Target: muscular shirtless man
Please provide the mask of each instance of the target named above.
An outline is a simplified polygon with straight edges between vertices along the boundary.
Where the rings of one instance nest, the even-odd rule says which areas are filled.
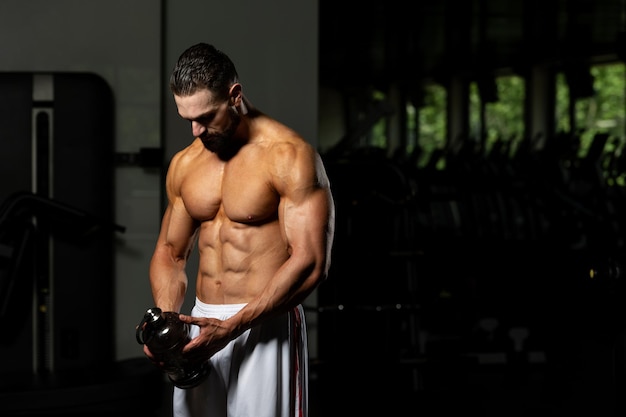
[[[253,107],[243,94],[236,69],[229,57],[209,44],[201,43],[189,48],[180,56],[171,76],[170,85],[180,116],[191,124],[194,141],[172,158],[166,178],[167,205],[150,267],[150,282],[155,305],[165,311],[180,312],[188,284],[185,266],[194,245],[199,252],[199,265],[195,291],[196,300],[190,315],[180,315],[181,320],[192,325],[194,338],[182,351],[191,361],[209,361],[211,370],[206,381],[191,390],[174,387],[174,416],[284,417],[307,416],[308,358],[306,327],[301,303],[327,277],[334,231],[334,205],[327,176],[319,155],[299,134]],[[144,346],[145,355],[153,359],[148,347]]]

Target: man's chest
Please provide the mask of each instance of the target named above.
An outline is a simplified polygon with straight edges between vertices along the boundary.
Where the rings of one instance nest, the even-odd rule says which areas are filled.
[[[237,169],[225,169],[223,170],[214,170],[194,171],[186,180],[182,192],[182,197],[187,211],[196,220],[205,221],[214,219],[220,211],[231,221],[243,223],[250,223],[262,221],[276,216],[278,208],[279,198],[267,176],[260,171]]]

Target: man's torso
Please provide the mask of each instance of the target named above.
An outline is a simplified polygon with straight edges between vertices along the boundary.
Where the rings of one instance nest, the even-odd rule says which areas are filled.
[[[237,155],[227,162],[219,160],[214,154],[203,149],[194,150],[181,183],[181,199],[185,209],[193,219],[200,223],[197,245],[199,253],[199,266],[195,292],[199,299],[208,304],[239,303],[246,302],[260,292],[266,283],[289,256],[278,216],[280,197],[273,187],[266,147],[258,145],[245,145]]]

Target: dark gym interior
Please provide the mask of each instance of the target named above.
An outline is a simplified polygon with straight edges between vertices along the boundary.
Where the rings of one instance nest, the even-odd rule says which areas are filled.
[[[622,62],[624,48],[624,5],[614,1],[577,1],[467,1],[417,2],[412,13],[396,1],[360,3],[359,19],[351,19],[355,10],[339,10],[333,3],[321,1],[320,84],[343,91],[350,132],[324,155],[336,196],[338,222],[332,278],[320,288],[320,360],[314,364],[319,415],[384,415],[449,416],[470,413],[483,416],[580,415],[612,416],[624,414],[624,216],[625,192],[600,171],[603,162],[612,158],[619,167],[621,157],[602,151],[606,138],[598,135],[594,149],[583,158],[572,157],[576,135],[556,131],[549,116],[544,144],[536,148],[529,128],[518,151],[509,157],[477,147],[468,134],[446,138],[459,147],[446,150],[445,170],[436,169],[434,163],[416,169],[414,156],[402,151],[406,138],[396,138],[399,150],[364,146],[360,136],[377,120],[354,116],[355,103],[372,87],[387,92],[398,87],[400,99],[420,103],[420,80],[434,80],[449,88],[452,78],[481,83],[503,69],[531,80],[532,68],[538,66],[549,73],[566,72],[573,100],[593,89],[588,67],[601,60]],[[547,97],[528,91],[526,115]],[[489,87],[480,89],[485,101],[493,100]],[[360,109],[367,115],[367,100]]]
[[[626,56],[626,4],[621,0],[460,0],[407,2],[369,0],[354,6],[319,0],[319,86],[337,92],[344,104],[342,118],[348,133],[331,141],[322,153],[333,188],[337,212],[337,226],[330,279],[318,289],[318,353],[310,363],[310,417],[345,416],[455,416],[469,412],[481,416],[617,416],[625,413],[624,264],[626,189],[608,183],[598,166],[613,157],[617,177],[624,172],[623,160],[598,148],[581,161],[572,156],[572,132],[556,132],[549,105],[541,123],[547,130],[539,147],[530,131],[513,157],[502,158],[471,145],[472,138],[450,132],[467,132],[467,102],[447,107],[449,150],[445,169],[415,166],[415,155],[368,146],[362,139],[386,111],[369,113],[371,89],[400,92],[398,101],[419,104],[425,80],[451,89],[455,82],[490,81],[503,70],[528,78],[538,66],[551,75],[561,71],[569,74],[571,91],[589,91],[588,67],[597,62],[621,62]],[[108,195],[112,186],[110,138],[113,133],[103,128],[84,150],[75,125],[77,118],[84,128],[113,125],[111,94],[96,79],[63,75],[33,80],[32,74],[0,75],[0,125],[4,140],[0,154],[0,315],[3,361],[0,386],[0,414],[4,416],[60,415],[169,417],[169,383],[145,360],[113,363],[113,344],[101,332],[113,332],[107,313],[111,308],[111,241],[124,229],[114,221]],[[81,314],[102,319],[102,328],[86,330],[84,317],[74,317],[77,307],[56,309],[53,338],[45,338],[50,328],[30,335],[19,326],[35,319],[28,308],[29,287],[47,288],[56,274],[75,278],[52,290],[58,294],[71,293],[81,286]],[[53,374],[23,375],[21,363],[31,361],[36,345],[54,344],[58,357],[36,357],[42,369],[52,360],[59,370]],[[63,193],[68,175],[83,182],[84,194]],[[94,104],[80,108],[81,115],[63,113],[67,99]],[[549,94],[527,95],[525,114],[541,104]],[[54,83],[55,96],[32,99],[43,83]],[[82,280],[71,271],[90,269],[101,279]],[[55,199],[47,198],[47,174],[53,170]],[[407,139],[401,131],[393,141],[401,150]],[[95,297],[105,301],[95,309],[86,301]],[[45,291],[36,294],[42,306],[48,302]],[[70,250],[73,263],[49,260],[64,258]],[[6,142],[23,134],[34,140]],[[81,161],[68,171],[63,161]],[[22,193],[36,183],[37,194]],[[57,165],[46,165],[52,153]],[[58,145],[48,148],[50,135]]]

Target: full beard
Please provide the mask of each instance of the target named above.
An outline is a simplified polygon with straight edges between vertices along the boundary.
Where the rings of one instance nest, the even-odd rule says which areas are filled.
[[[202,141],[206,149],[217,154],[221,159],[226,160],[230,159],[241,148],[242,144],[240,141],[234,140],[234,135],[242,119],[236,109],[228,107],[229,123],[224,131],[217,133],[205,133],[201,138]]]

